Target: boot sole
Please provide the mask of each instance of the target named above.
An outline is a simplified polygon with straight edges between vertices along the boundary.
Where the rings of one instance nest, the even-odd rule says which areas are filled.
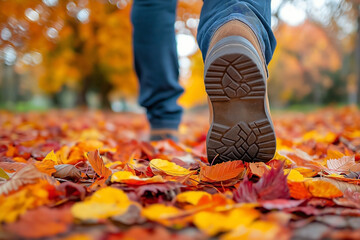
[[[210,52],[205,63],[205,87],[213,108],[213,119],[207,137],[207,153],[209,162],[214,164],[226,161],[237,160],[242,160],[248,162],[266,162],[272,159],[276,150],[276,139],[273,125],[266,102],[267,97],[266,86],[266,77],[260,58],[251,43],[244,38],[237,36],[232,36],[223,39],[216,44]]]

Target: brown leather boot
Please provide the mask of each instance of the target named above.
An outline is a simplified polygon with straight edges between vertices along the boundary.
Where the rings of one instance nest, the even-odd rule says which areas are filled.
[[[150,134],[150,141],[158,141],[170,139],[176,142],[180,141],[179,140],[178,131],[173,129],[151,129]]]
[[[217,30],[211,40],[205,63],[205,87],[210,100],[210,106],[212,114],[211,119],[211,126],[207,136],[207,152],[209,163],[216,163],[234,160],[241,160],[249,162],[265,162],[271,160],[275,154],[276,146],[276,141],[274,129],[269,110],[266,87],[267,77],[267,67],[257,38],[253,31],[245,24],[237,20],[233,20],[225,24]]]

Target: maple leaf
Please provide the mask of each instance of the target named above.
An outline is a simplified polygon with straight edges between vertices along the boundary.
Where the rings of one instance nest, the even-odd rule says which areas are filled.
[[[48,175],[38,171],[36,167],[33,165],[27,165],[27,166],[18,171],[11,179],[0,185],[0,195],[5,194],[7,194],[18,189],[22,186],[38,182],[40,180],[45,180],[52,184],[56,182],[53,178],[48,176]]]
[[[289,189],[287,183],[287,175],[284,175],[283,166],[277,168],[273,168],[264,174],[256,184],[250,181],[245,177],[238,187],[234,192],[234,200],[238,202],[255,202],[258,200],[271,200],[280,198],[287,199],[289,198]]]
[[[327,160],[327,165],[328,169],[325,169],[326,172],[331,173],[343,173],[347,174],[347,173],[360,171],[360,164],[355,162],[355,155],[351,156],[344,156],[339,159],[331,159]]]
[[[20,217],[19,221],[5,225],[6,230],[15,234],[23,238],[36,238],[49,237],[61,233],[66,232],[70,223],[72,224],[73,218],[69,210],[69,208],[53,209],[46,207],[40,207],[34,210],[30,210]]]
[[[240,173],[244,173],[244,165],[242,161],[241,160],[238,160],[234,161],[224,162],[222,163],[210,166],[202,166],[200,169],[200,180],[208,182],[216,182],[225,181],[234,178],[239,177]]]
[[[102,158],[101,157],[98,150],[94,150],[96,151],[90,151],[87,156],[88,158],[88,160],[96,173],[101,177],[107,179],[112,173],[105,165]]]

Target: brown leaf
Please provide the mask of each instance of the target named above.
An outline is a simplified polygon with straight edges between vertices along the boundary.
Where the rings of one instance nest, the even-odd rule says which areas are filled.
[[[70,223],[74,220],[71,214],[70,209],[66,208],[60,209],[53,209],[46,207],[40,207],[34,210],[30,210],[20,217],[20,220],[14,223],[8,224],[4,226],[6,230],[24,238],[36,238],[49,237],[61,233],[66,232]]]
[[[0,185],[0,195],[5,194],[5,195],[20,188],[20,187],[25,185],[34,183],[40,180],[45,180],[51,183],[55,183],[55,180],[47,175],[38,171],[36,167],[33,165],[27,165],[27,166],[18,171],[11,179]]]
[[[77,180],[81,178],[81,174],[80,170],[75,167],[74,165],[68,164],[61,164],[59,165],[55,165],[56,172],[52,174],[54,175],[53,176],[57,178],[68,179]]]
[[[98,150],[96,150],[88,153],[87,158],[88,156],[88,160],[96,173],[101,177],[105,178],[106,179],[112,174],[111,170],[108,169],[105,165],[102,158],[101,157]]]
[[[233,161],[225,162],[218,164],[210,166],[205,166],[201,167],[200,172],[200,180],[202,181],[211,182],[215,182],[224,181],[237,177],[243,173],[244,173],[244,165],[242,161],[240,160],[236,160],[238,161]]]
[[[117,222],[119,222],[126,225],[141,224],[145,222],[146,220],[141,214],[141,208],[137,205],[133,204],[131,205],[130,205],[127,211],[123,214],[112,217],[111,219]]]

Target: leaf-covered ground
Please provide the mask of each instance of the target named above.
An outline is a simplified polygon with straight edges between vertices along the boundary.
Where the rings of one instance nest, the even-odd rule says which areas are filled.
[[[145,142],[149,130],[143,115],[72,111],[51,111],[44,113],[26,113],[18,114],[0,111],[0,239],[34,238],[73,239],[199,239],[217,238],[223,240],[238,239],[360,239],[360,156],[358,152],[360,147],[360,110],[348,107],[340,109],[329,108],[308,114],[292,113],[276,114],[274,118],[277,137],[277,152],[273,160],[267,163],[244,163],[240,160],[214,165],[205,158],[205,142],[208,125],[206,115],[193,113],[186,117],[181,128],[181,142],[177,144],[171,141]]]

